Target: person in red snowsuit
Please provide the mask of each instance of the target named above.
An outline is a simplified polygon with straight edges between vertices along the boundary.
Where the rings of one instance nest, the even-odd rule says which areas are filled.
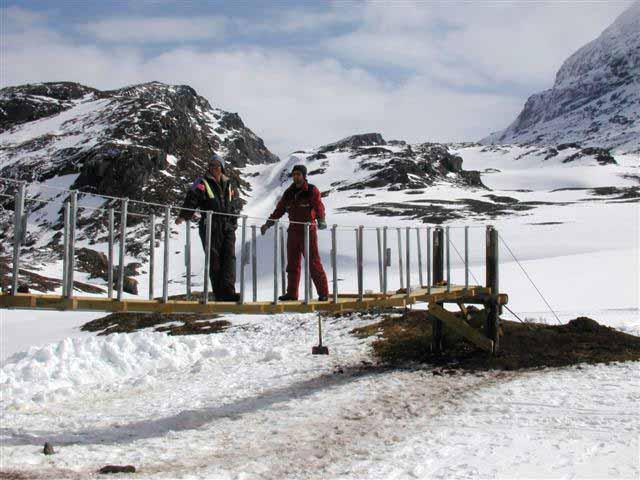
[[[319,301],[326,301],[328,297],[328,284],[326,274],[322,265],[318,249],[317,229],[326,229],[325,210],[319,189],[306,181],[307,168],[303,165],[295,165],[292,170],[293,183],[284,193],[273,212],[267,221],[260,229],[263,236],[272,225],[287,212],[291,222],[310,223],[309,234],[309,257],[310,274],[319,296]],[[297,300],[299,283],[301,274],[301,259],[304,254],[304,236],[305,225],[297,223],[291,223],[288,228],[287,245],[287,293],[278,299],[283,300]]]

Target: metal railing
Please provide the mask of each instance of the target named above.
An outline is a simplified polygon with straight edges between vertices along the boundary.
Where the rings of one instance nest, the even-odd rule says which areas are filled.
[[[302,301],[307,305],[312,299],[312,275],[310,263],[311,235],[331,235],[323,245],[330,245],[330,301],[338,302],[341,291],[339,273],[344,267],[340,262],[340,249],[345,257],[356,257],[356,292],[348,291],[361,301],[372,292],[388,295],[392,293],[389,269],[392,265],[392,251],[389,240],[389,229],[395,230],[397,239],[396,255],[399,290],[408,296],[417,288],[426,288],[429,294],[434,286],[445,286],[449,292],[453,284],[450,248],[453,244],[452,229],[464,231],[464,288],[469,289],[470,253],[469,232],[471,228],[486,228],[488,232],[495,229],[490,226],[425,225],[396,227],[392,226],[334,225],[326,232],[318,231],[315,225],[282,219],[274,222],[273,231],[264,239],[272,238],[273,293],[271,301],[277,305],[279,295],[285,292],[286,275],[285,226],[301,225],[304,237],[304,249],[302,271],[304,280]],[[63,210],[62,295],[66,298],[73,298],[78,222],[78,211],[82,209],[105,214],[107,221],[107,296],[118,301],[124,300],[125,268],[127,248],[127,221],[134,216],[148,233],[148,299],[155,300],[156,250],[157,213],[143,214],[131,211],[131,205],[141,205],[161,210],[163,259],[162,272],[162,302],[168,302],[170,297],[171,224],[173,211],[180,210],[199,215],[204,226],[204,266],[201,302],[206,304],[209,300],[213,216],[237,217],[240,222],[240,246],[239,283],[240,303],[247,302],[245,267],[251,266],[252,302],[259,300],[259,252],[256,220],[265,221],[269,219],[248,216],[180,208],[173,206],[45,186],[59,192],[56,198],[63,197]],[[25,202],[32,201],[46,204],[55,201],[28,197],[25,182],[0,178],[14,185],[14,223],[13,258],[11,292],[15,295],[19,285],[21,247],[26,235],[26,221]],[[185,269],[185,299],[193,299],[191,239],[192,220],[186,220],[185,225],[184,265]],[[107,207],[97,208],[79,204],[79,199],[91,195],[108,201]],[[377,255],[372,265],[377,265],[378,276],[366,275],[365,252]],[[351,240],[341,242],[340,231],[355,233],[353,250],[350,254]],[[371,233],[375,235],[376,248],[365,249],[365,237]],[[119,220],[117,266],[114,252],[116,237],[115,219],[118,214]],[[493,241],[487,233],[487,243]],[[496,285],[488,285],[497,289],[497,274]],[[491,255],[498,255],[493,249]]]

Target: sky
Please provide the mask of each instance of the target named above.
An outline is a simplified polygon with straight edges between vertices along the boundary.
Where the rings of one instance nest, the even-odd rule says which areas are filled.
[[[142,0],[82,1],[0,0],[0,87],[46,81],[74,81],[104,90],[151,81],[191,85],[215,107],[239,113],[245,124],[264,140],[268,148],[281,157],[295,150],[316,147],[356,133],[381,132],[385,138],[415,142],[474,141],[511,124],[530,95],[552,87],[557,69],[574,51],[595,38],[631,4],[631,0],[588,1],[446,2],[373,1],[369,2],[249,1],[188,1]]]

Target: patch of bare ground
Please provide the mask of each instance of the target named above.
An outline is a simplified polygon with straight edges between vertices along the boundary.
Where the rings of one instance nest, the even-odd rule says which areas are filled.
[[[432,352],[432,323],[428,312],[413,311],[400,315],[386,315],[382,321],[355,329],[351,332],[359,337],[379,336],[372,344],[375,356],[382,362],[397,365],[409,362],[422,362],[469,370],[485,370],[490,369],[511,370],[546,367],[558,367],[584,363],[603,363],[640,360],[640,337],[633,336],[599,324],[594,320],[582,316],[562,325],[551,325],[531,323],[522,323],[502,320],[499,352],[494,356],[490,356],[463,338],[445,328],[444,355]],[[477,327],[482,326],[484,311],[474,311],[470,324]]]
[[[230,326],[230,322],[223,320],[214,320],[220,316],[209,314],[172,314],[150,313],[114,313],[104,317],[87,322],[80,329],[84,331],[99,332],[98,335],[108,335],[112,333],[129,333],[148,328],[155,327],[153,331],[165,332],[169,335],[186,335],[209,334],[222,332]]]

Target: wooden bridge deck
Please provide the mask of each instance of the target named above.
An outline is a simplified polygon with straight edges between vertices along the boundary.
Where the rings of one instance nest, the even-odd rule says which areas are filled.
[[[69,299],[56,295],[34,294],[20,294],[14,295],[0,294],[0,308],[71,311],[165,313],[221,313],[254,314],[292,313],[357,311],[375,308],[401,307],[420,302],[432,303],[445,301],[450,302],[479,295],[491,294],[490,288],[478,286],[470,286],[467,290],[464,286],[452,285],[449,293],[446,286],[432,287],[430,292],[424,287],[413,290],[408,297],[405,293],[381,294],[365,294],[363,300],[359,300],[356,294],[341,294],[335,304],[332,300],[322,302],[314,300],[307,304],[301,301],[287,301],[274,304],[268,301],[239,303],[214,301],[204,304],[195,301],[171,300],[165,303],[159,300],[125,299],[121,301],[102,297],[80,296]]]

